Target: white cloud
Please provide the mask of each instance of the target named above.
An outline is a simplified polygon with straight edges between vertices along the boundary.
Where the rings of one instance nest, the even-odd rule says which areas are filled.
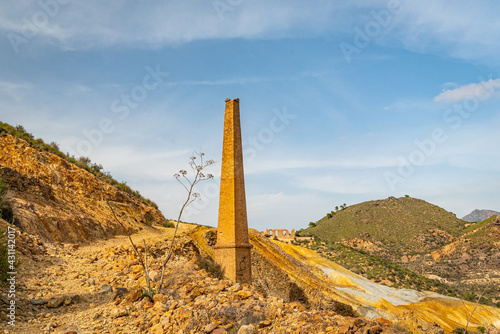
[[[500,22],[497,18],[499,14],[499,7],[494,5],[492,1],[482,0],[472,2],[464,0],[458,0],[451,3],[444,1],[427,1],[403,1],[403,12],[395,18],[398,22],[392,35],[405,47],[416,52],[446,55],[458,58],[484,60],[488,58],[494,60],[500,47]]]
[[[268,173],[272,172],[290,170],[306,170],[313,171],[341,169],[359,170],[363,170],[387,167],[393,167],[398,165],[399,161],[396,157],[389,155],[382,156],[372,155],[374,156],[346,157],[339,157],[333,160],[325,159],[320,159],[317,157],[312,156],[307,159],[300,160],[296,159],[285,159],[281,160],[269,159],[256,160],[247,162],[245,168],[246,174]]]
[[[19,83],[4,81],[0,81],[0,96],[3,95],[14,100],[14,101],[19,102],[25,94],[27,92],[34,87],[31,84],[27,83]]]
[[[197,40],[228,38],[271,38],[286,35],[293,31],[296,35],[318,31],[325,31],[325,27],[331,27],[338,24],[331,16],[339,5],[322,2],[321,6],[299,2],[276,1],[271,3],[264,1],[243,1],[232,6],[229,1],[222,10],[215,6],[216,1],[154,1],[137,3],[133,2],[106,2],[89,0],[84,2],[73,1],[61,6],[59,10],[37,29],[36,35],[49,38],[51,44],[58,44],[69,50],[116,45],[125,45],[137,47],[158,47]],[[9,32],[22,33],[26,20],[33,22],[34,14],[43,11],[37,2],[18,1],[21,4],[5,3],[0,4],[0,29]]]
[[[444,91],[434,98],[434,102],[441,102],[450,103],[462,101],[468,99],[477,99],[480,101],[484,101],[492,98],[499,95],[500,91],[500,79],[491,79],[488,81],[468,84],[454,89],[445,89]]]
[[[347,2],[319,1],[308,2],[296,1],[266,1],[262,0],[233,2],[222,1],[229,6],[221,11],[213,5],[219,2],[198,0],[188,1],[107,2],[90,0],[86,1],[71,1],[63,5],[46,22],[37,26],[36,37],[45,43],[55,45],[65,50],[97,48],[119,45],[137,48],[155,48],[198,40],[236,38],[260,38],[293,37],[347,34],[345,42],[351,42],[355,35],[354,26],[363,29],[367,23],[376,21],[372,14],[388,9],[388,0],[355,0]],[[484,58],[495,59],[500,47],[500,25],[498,7],[488,0],[469,1],[459,0],[452,2],[423,0],[417,1],[401,1],[401,12],[392,15],[390,25],[375,39],[374,43],[394,43],[416,52],[450,55],[459,58],[484,60]],[[0,3],[0,31],[22,34],[26,20],[33,22],[36,14],[44,11],[36,1],[19,0]]]

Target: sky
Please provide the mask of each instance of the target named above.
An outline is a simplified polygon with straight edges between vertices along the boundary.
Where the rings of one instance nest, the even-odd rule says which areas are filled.
[[[498,191],[500,187],[500,19],[500,2],[492,0],[465,1],[421,0],[282,1],[244,0],[137,1],[7,0],[0,3],[0,121],[24,126],[26,130],[76,157],[85,156],[156,203],[167,218],[176,218],[187,193],[172,175],[188,167],[189,159],[196,151],[217,162],[206,171],[216,176],[197,185],[201,198],[185,211],[181,220],[217,226],[225,99],[240,98],[248,220],[250,228],[306,228],[309,222],[319,220],[337,206],[406,195],[428,201],[462,217],[475,209],[500,210]]]

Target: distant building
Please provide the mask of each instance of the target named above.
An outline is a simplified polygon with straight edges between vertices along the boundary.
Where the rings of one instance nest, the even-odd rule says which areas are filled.
[[[293,230],[292,228],[291,232],[287,229],[281,229],[266,229],[266,230],[265,234],[282,241],[302,240],[313,240],[313,237],[300,237],[296,236],[294,228]]]

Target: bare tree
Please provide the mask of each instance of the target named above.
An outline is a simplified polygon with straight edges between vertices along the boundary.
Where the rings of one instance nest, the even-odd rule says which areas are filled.
[[[204,152],[195,152],[195,155],[191,156],[189,164],[194,174],[194,179],[189,179],[187,170],[180,170],[179,173],[174,174],[174,176],[180,184],[184,187],[187,192],[187,197],[180,210],[177,220],[173,236],[170,243],[168,252],[161,266],[161,275],[158,288],[156,291],[160,291],[163,285],[166,265],[172,256],[176,237],[182,214],[185,208],[195,201],[200,199],[201,195],[194,191],[195,186],[202,181],[214,178],[212,174],[205,174],[204,169],[216,163],[212,160],[204,161]],[[141,254],[129,236],[130,241],[143,268],[146,278],[147,287],[143,289],[152,302],[155,290],[151,285],[149,275],[149,270],[147,258],[147,248],[146,243],[143,238],[144,246],[144,255]]]
[[[213,174],[204,174],[202,170],[214,164],[214,160],[203,161],[204,153],[202,152],[198,153],[194,152],[199,158],[199,164],[196,163],[197,156],[191,156],[191,160],[189,163],[195,175],[193,180],[191,180],[185,175],[189,174],[184,170],[180,170],[179,173],[174,174],[174,176],[180,184],[184,187],[188,194],[186,200],[180,210],[175,229],[170,245],[168,254],[162,265],[162,271],[160,279],[159,291],[162,287],[165,269],[166,265],[171,258],[177,232],[183,211],[188,206],[196,200],[201,198],[200,194],[192,191],[199,182],[213,178]]]

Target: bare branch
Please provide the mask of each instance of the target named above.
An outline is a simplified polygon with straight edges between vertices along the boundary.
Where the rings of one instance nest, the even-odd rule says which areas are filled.
[[[491,284],[491,281],[489,281],[487,285],[480,295],[477,300],[474,308],[467,321],[467,323],[465,329],[465,334],[467,334],[467,330],[472,317],[476,310],[481,299],[485,293],[488,289],[490,284]]]
[[[195,186],[201,181],[213,178],[213,174],[207,174],[206,176],[202,173],[203,169],[215,163],[212,159],[204,163],[203,160],[204,152],[199,153],[195,151],[194,153],[200,158],[200,163],[196,164],[195,160],[198,158],[194,155],[190,157],[190,161],[189,163],[195,174],[193,181],[188,178],[186,170],[180,170],[178,174],[173,175],[182,185],[188,193],[187,199],[181,207],[174,232],[167,255],[162,264],[162,269],[158,291],[160,291],[163,285],[165,269],[168,262],[171,259],[179,225],[184,209],[196,200],[201,198],[200,193],[194,193],[193,190]],[[189,187],[184,184],[180,178],[181,176],[189,183]]]
[[[143,289],[146,293],[150,299],[152,301],[153,301],[153,297],[149,279],[149,273],[147,265],[147,250],[146,245],[144,240],[145,249],[146,261],[145,263],[144,260],[142,256],[133,241],[130,235],[128,235],[130,241],[137,255],[138,259],[142,266],[145,274],[146,275],[147,289],[143,288]]]
[[[186,190],[187,191],[189,192],[189,190],[186,186],[182,181],[181,179],[180,181],[180,174],[179,177],[176,177],[177,180]]]
[[[151,288],[151,284],[150,281],[148,264],[147,259],[147,246],[145,240],[143,239],[144,246],[145,250],[144,248],[145,255],[144,253],[145,262],[144,266],[146,275],[146,280],[148,291],[148,295],[150,298],[152,302],[153,300],[153,292]]]

